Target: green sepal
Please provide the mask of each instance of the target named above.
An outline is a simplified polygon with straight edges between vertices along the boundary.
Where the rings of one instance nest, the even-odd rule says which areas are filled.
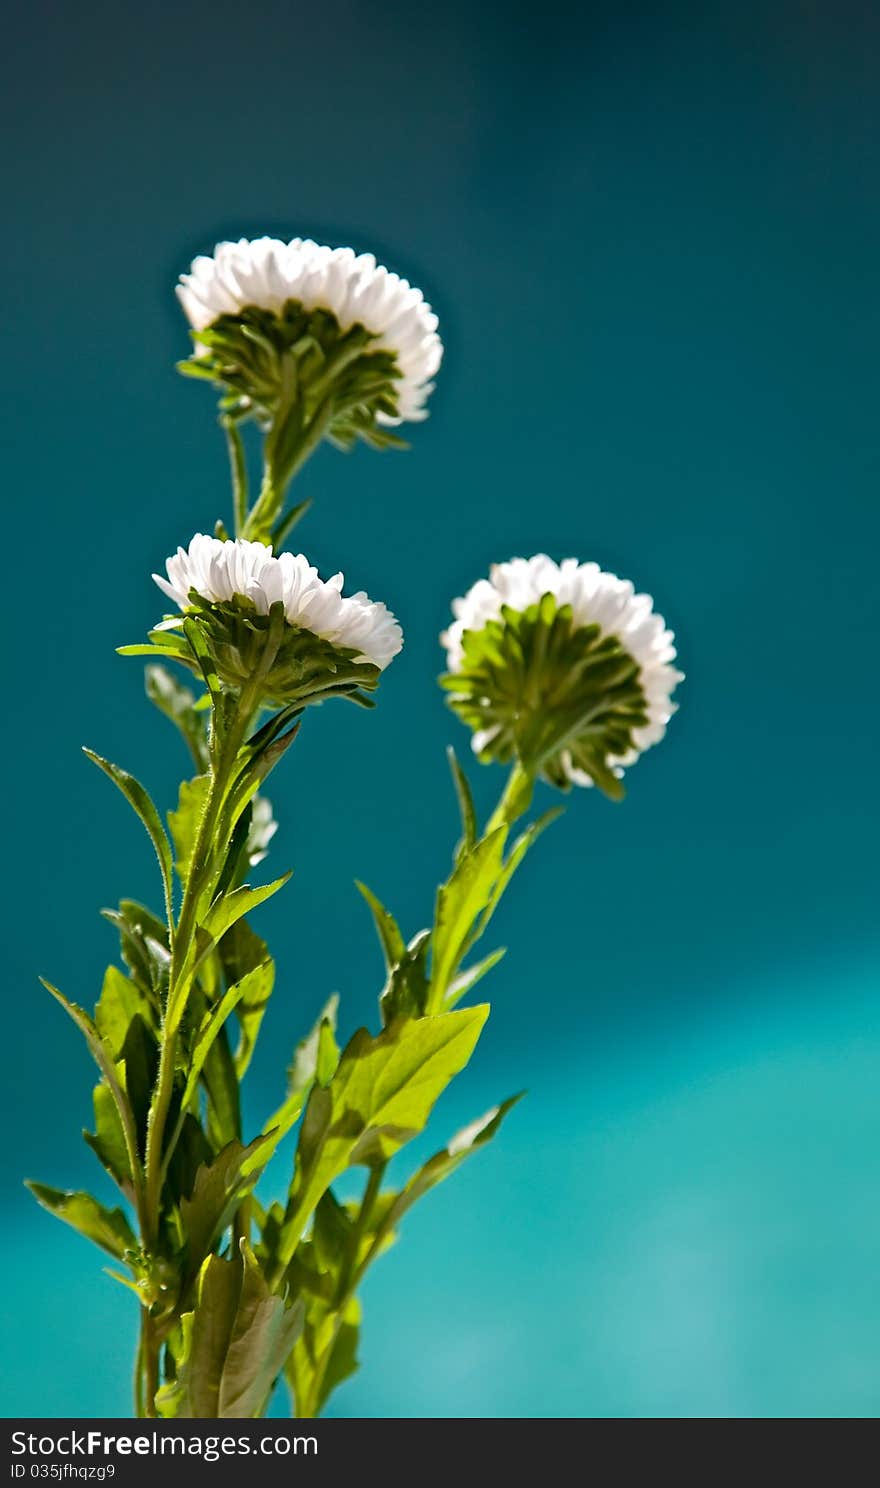
[[[478,756],[483,762],[520,760],[529,775],[540,774],[559,789],[570,789],[570,766],[585,772],[606,795],[618,800],[624,791],[610,761],[624,757],[633,749],[635,732],[647,722],[647,703],[641,686],[639,665],[616,636],[604,634],[598,624],[576,626],[570,606],[560,605],[551,593],[521,612],[504,605],[500,618],[462,635],[462,662],[456,671],[440,678],[452,710],[484,740]]]

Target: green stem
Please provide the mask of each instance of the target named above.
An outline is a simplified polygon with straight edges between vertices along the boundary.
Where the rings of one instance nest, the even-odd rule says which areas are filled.
[[[159,1387],[159,1364],[161,1343],[156,1333],[153,1321],[148,1311],[143,1309],[141,1319],[141,1333],[138,1354],[138,1370],[140,1381],[137,1388],[138,1414],[140,1418],[156,1418],[155,1397]]]
[[[485,836],[503,826],[511,826],[529,807],[534,789],[534,777],[524,768],[520,762],[516,761],[513,766],[504,791],[486,827]]]
[[[385,1171],[386,1164],[382,1163],[371,1167],[345,1261],[341,1270],[334,1303],[335,1310],[341,1313],[351,1296],[357,1271],[357,1257],[364,1231],[371,1218],[376,1199],[379,1194]]]
[[[267,459],[261,488],[256,503],[247,518],[240,535],[249,540],[265,540],[279,516],[287,487],[298,471],[319,445],[329,427],[334,411],[333,397],[328,395],[315,411],[305,428],[294,450],[280,469],[271,456]],[[280,408],[275,421],[283,414]]]
[[[200,906],[218,873],[218,850],[226,845],[216,840],[218,824],[233,775],[237,757],[256,707],[261,678],[257,677],[240,695],[235,715],[212,764],[210,789],[191,857],[191,868],[172,941],[171,965],[156,1087],[148,1122],[145,1167],[145,1218],[147,1229],[144,1239],[147,1249],[153,1249],[158,1239],[162,1180],[173,1148],[170,1144],[163,1161],[163,1139],[174,1086],[178,1031],[184,1010],[190,959]]]
[[[297,1419],[311,1419],[316,1416],[324,1380],[343,1319],[344,1312],[355,1291],[363,1270],[357,1263],[358,1253],[365,1230],[371,1219],[376,1200],[379,1195],[387,1164],[381,1163],[371,1168],[340,1276],[332,1306],[336,1315],[331,1338],[322,1355],[313,1377],[312,1388],[308,1400],[297,1404]]]
[[[247,520],[248,500],[248,477],[243,443],[238,426],[232,419],[225,419],[223,423],[226,435],[229,455],[233,494],[234,533],[236,537],[241,534]]]

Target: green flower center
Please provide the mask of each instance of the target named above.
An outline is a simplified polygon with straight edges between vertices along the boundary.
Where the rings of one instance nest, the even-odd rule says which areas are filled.
[[[471,729],[487,736],[479,752],[481,760],[520,761],[531,774],[540,775],[562,789],[570,787],[567,763],[587,773],[606,794],[618,799],[624,792],[608,761],[625,755],[634,745],[633,731],[647,723],[646,701],[640,683],[640,667],[617,637],[603,633],[598,625],[574,625],[570,606],[559,606],[553,594],[521,611],[504,606],[501,618],[462,635],[463,656],[460,669],[441,678],[453,710]]]

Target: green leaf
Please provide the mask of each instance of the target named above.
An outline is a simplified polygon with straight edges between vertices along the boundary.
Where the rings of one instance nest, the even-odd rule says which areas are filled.
[[[507,828],[503,825],[480,840],[472,849],[461,856],[448,882],[438,890],[432,944],[432,962],[429,1007],[438,1007],[469,943],[472,926],[487,905],[500,872]]]
[[[264,940],[255,933],[244,920],[238,920],[222,938],[219,944],[219,951],[225,976],[229,984],[247,981],[246,988],[236,1009],[240,1032],[239,1043],[234,1055],[237,1077],[241,1080],[250,1062],[264,1013],[274,987],[275,967]]]
[[[388,1025],[400,1016],[421,1017],[426,1011],[428,993],[427,958],[431,940],[431,931],[424,930],[417,933],[406,947],[401,962],[390,971],[380,998],[380,1005],[384,1026]]]
[[[190,1065],[182,1102],[183,1107],[188,1107],[196,1093],[201,1074],[211,1049],[224,1023],[244,995],[246,988],[246,979],[230,987],[218,1003],[206,1012],[195,1038],[190,1057]]]
[[[473,965],[461,971],[451,982],[445,998],[444,1006],[446,1010],[450,1010],[490,971],[500,962],[506,953],[506,948],[500,948]]]
[[[305,1411],[316,1416],[320,1414],[333,1391],[360,1368],[357,1352],[360,1337],[361,1309],[357,1298],[351,1298],[344,1308],[340,1317],[327,1320],[335,1330],[335,1337],[330,1345],[329,1356],[319,1379],[305,1335],[298,1340],[287,1363],[285,1374],[293,1399],[296,1414],[301,1415]]]
[[[162,990],[168,959],[167,926],[143,906],[134,901],[123,899],[117,910],[102,909],[102,916],[115,926],[119,934],[121,954],[134,980],[152,1007],[158,1009],[158,993]]]
[[[94,1022],[80,1006],[69,1001],[59,989],[41,977],[42,984],[64,1009],[85,1037],[87,1045],[107,1084],[117,1109],[124,1134],[131,1173],[137,1173],[139,1159],[137,1133],[133,1113],[127,1096],[121,1084],[112,1053],[102,1039]]]
[[[367,886],[360,881],[356,881],[356,886],[372,912],[374,922],[385,960],[386,970],[391,971],[403,959],[405,952],[405,942],[396,921]]]
[[[344,1051],[336,1074],[327,1089],[316,1085],[312,1089],[300,1133],[294,1180],[279,1252],[282,1262],[289,1263],[306,1221],[327,1188],[350,1164],[384,1161],[422,1129],[438,1096],[469,1060],[489,1012],[487,1004],[433,1017],[397,1020],[375,1038],[364,1028],[355,1034]]]
[[[520,1092],[493,1108],[456,1134],[445,1147],[426,1162],[409,1181],[388,1209],[382,1227],[382,1232],[393,1231],[409,1208],[424,1194],[451,1175],[473,1152],[491,1140],[496,1134],[506,1115],[521,1098],[524,1092]]]
[[[324,1006],[309,1034],[297,1045],[288,1074],[288,1087],[289,1093],[308,1091],[316,1077],[318,1067],[319,1047],[322,1029],[326,1026],[333,1032],[336,1027],[339,999],[338,994],[332,994]]]
[[[171,849],[157,809],[146,790],[134,776],[85,747],[83,751],[117,786],[140,818],[150,837],[157,854],[164,884],[166,900],[170,909],[172,889],[172,860]]]
[[[120,1057],[132,1020],[139,1015],[147,1024],[152,1024],[152,1010],[139,986],[114,965],[109,965],[105,973],[101,995],[95,1009],[95,1022],[98,1032],[116,1058]]]
[[[240,1088],[225,1026],[221,1026],[209,1049],[203,1066],[202,1079],[207,1095],[207,1128],[209,1137],[214,1149],[218,1150],[241,1135]]]
[[[200,1274],[198,1300],[193,1313],[185,1315],[177,1379],[159,1391],[156,1404],[161,1416],[217,1419],[254,1418],[262,1415],[275,1380],[281,1372],[302,1329],[303,1311],[301,1302],[288,1306],[284,1299],[271,1292],[247,1243],[241,1240],[241,1259],[225,1260],[215,1256],[208,1257]]]
[[[447,756],[458,800],[462,823],[462,840],[458,852],[469,852],[475,844],[477,837],[477,820],[470,785],[463,771],[453,747],[449,746],[447,750]]]
[[[29,1180],[26,1185],[42,1207],[77,1230],[119,1260],[124,1260],[126,1251],[137,1248],[137,1241],[121,1209],[108,1210],[87,1193],[63,1191]]]
[[[316,1081],[320,1086],[325,1087],[330,1083],[338,1067],[340,1056],[339,1048],[335,1038],[334,1031],[329,1019],[323,1018],[319,1030],[315,1075]]]
[[[116,1104],[108,1086],[102,1082],[94,1087],[93,1100],[95,1116],[95,1133],[83,1130],[83,1138],[108,1172],[127,1197],[132,1197],[132,1173],[122,1124]]]
[[[474,943],[484,932],[502,896],[529,849],[549,825],[563,813],[565,807],[555,807],[544,813],[521,834],[514,844],[492,889],[483,915],[475,932],[469,941],[469,945]]]
[[[145,689],[148,698],[180,731],[190,749],[195,765],[202,771],[207,769],[209,764],[208,744],[203,714],[197,710],[195,697],[191,690],[182,685],[163,665],[153,663],[145,668]]]
[[[261,1169],[244,1170],[247,1160],[255,1154],[263,1138],[259,1138],[245,1147],[240,1141],[234,1140],[224,1147],[210,1163],[201,1165],[197,1171],[191,1195],[182,1199],[180,1209],[187,1250],[190,1273],[195,1274],[204,1259],[228,1225],[241,1200],[258,1179]]]
[[[267,1163],[284,1137],[298,1120],[318,1071],[319,1048],[323,1030],[328,1029],[332,1038],[335,1029],[339,995],[333,994],[327,1001],[309,1035],[297,1045],[288,1075],[288,1093],[283,1103],[264,1125],[262,1134],[253,1156],[245,1163],[243,1171],[247,1174],[253,1166]]]
[[[185,889],[189,876],[192,857],[211,786],[210,774],[202,774],[191,780],[182,782],[180,787],[178,809],[168,813],[168,823],[175,851],[175,863],[178,875]]]
[[[293,873],[288,872],[269,884],[255,888],[245,885],[215,899],[203,920],[202,928],[214,944],[239,920],[271,897],[288,882]]]
[[[143,1157],[146,1146],[146,1136],[153,1090],[158,1068],[159,1052],[157,1043],[141,1014],[137,1014],[130,1022],[117,1066],[133,1118],[139,1156]]]

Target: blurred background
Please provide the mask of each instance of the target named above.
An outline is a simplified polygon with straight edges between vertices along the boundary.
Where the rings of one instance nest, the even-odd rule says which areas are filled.
[[[93,1072],[76,1032],[35,981],[40,972],[91,1004],[115,939],[96,911],[123,896],[156,899],[150,846],[124,803],[78,751],[85,742],[133,770],[169,806],[185,764],[175,735],[142,699],[142,668],[113,649],[141,637],[163,607],[149,577],[174,547],[228,512],[227,472],[211,394],[173,371],[189,342],[171,290],[177,274],[221,237],[277,232],[368,248],[423,287],[438,312],[448,352],[429,418],[405,454],[321,452],[300,481],[317,506],[297,534],[314,560],[394,607],[408,638],[373,715],[331,706],[314,713],[271,794],[281,822],[271,866],[296,869],[293,885],[259,914],[282,973],[250,1084],[251,1123],[278,1102],[288,1050],[332,989],[341,992],[343,1033],[374,1017],[382,967],[353,878],[364,876],[412,933],[424,923],[457,833],[443,747],[468,744],[434,684],[448,604],[499,558],[538,551],[596,559],[650,592],[676,632],[687,681],[668,739],[633,770],[622,806],[582,792],[529,859],[496,923],[511,951],[489,984],[494,1016],[477,1058],[436,1112],[427,1150],[503,1095],[530,1087],[499,1141],[423,1203],[366,1286],[362,1371],[335,1396],[333,1414],[370,1416],[875,1416],[880,1402],[880,1005],[876,975],[877,647],[880,16],[848,0],[777,0],[777,4],[444,5],[195,0],[183,7],[32,2],[5,21],[3,197],[6,592],[4,1145],[5,1415],[126,1415],[135,1308],[87,1244],[34,1206],[20,1178],[105,1190],[78,1128],[89,1121]],[[473,765],[480,802],[488,808],[502,779]]]

